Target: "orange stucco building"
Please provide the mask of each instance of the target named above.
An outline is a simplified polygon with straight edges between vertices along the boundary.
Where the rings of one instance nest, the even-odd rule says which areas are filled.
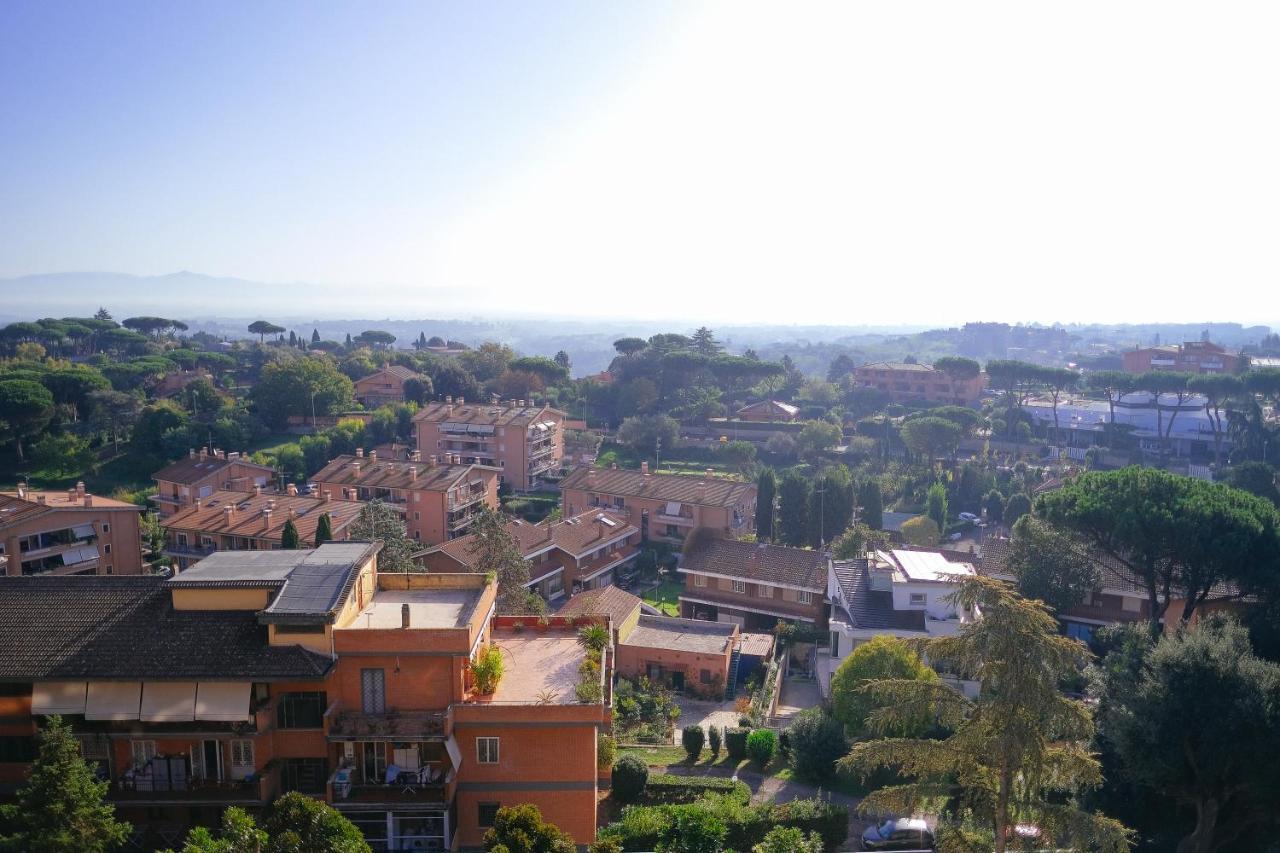
[[[218,490],[251,491],[255,486],[268,487],[274,477],[274,471],[270,467],[250,462],[241,453],[216,450],[210,451],[203,449],[190,451],[187,457],[171,463],[151,476],[157,485],[157,491],[148,497],[158,507],[161,518],[171,515]]]
[[[141,506],[88,494],[82,482],[65,491],[42,491],[19,487],[16,491],[0,493],[0,575],[139,574],[142,570],[140,527]]]
[[[499,468],[503,481],[518,492],[536,489],[543,477],[560,471],[564,452],[564,413],[545,405],[535,405],[533,401],[515,400],[485,404],[467,401],[463,398],[446,397],[445,401],[426,404],[415,417],[417,447],[420,453],[459,457],[463,462],[482,464]]]

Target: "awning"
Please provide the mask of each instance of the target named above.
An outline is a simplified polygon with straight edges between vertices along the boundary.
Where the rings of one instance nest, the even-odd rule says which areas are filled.
[[[86,720],[139,720],[142,682],[134,682],[89,682],[85,714]]]
[[[85,714],[86,704],[87,683],[82,681],[77,682],[38,682],[33,685],[32,702],[32,715],[73,714]]]
[[[151,722],[188,722],[195,720],[196,682],[146,682],[143,687],[140,720]]]
[[[461,768],[463,759],[456,739],[451,735],[445,742],[445,748],[449,756],[452,763],[452,767],[455,772]]]
[[[667,502],[665,509],[665,514],[669,516],[679,516],[681,513],[681,504],[678,502]]]
[[[90,523],[73,526],[71,531],[76,538],[87,538],[95,535],[94,525]]]
[[[97,548],[93,546],[84,546],[86,547],[73,548],[66,550],[61,554],[64,565],[69,566],[76,565],[88,561],[97,559],[99,555]]]
[[[250,713],[251,682],[198,682],[195,704],[195,718],[199,720],[237,722],[246,721]]]

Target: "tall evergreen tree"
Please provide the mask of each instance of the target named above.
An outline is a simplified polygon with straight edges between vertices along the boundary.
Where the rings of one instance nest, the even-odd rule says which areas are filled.
[[[872,529],[877,530],[883,528],[883,499],[879,482],[873,479],[868,479],[862,483],[859,489],[858,501],[860,508],[860,521]]]
[[[311,343],[319,343],[321,339],[317,329],[313,327],[313,331],[311,337]]]
[[[324,543],[332,540],[332,524],[330,515],[327,513],[323,513],[318,520],[314,538],[314,545],[317,547]]]
[[[540,596],[525,587],[529,579],[528,565],[514,537],[507,531],[503,517],[492,509],[484,507],[470,530],[475,542],[468,551],[475,571],[490,573],[496,578],[498,585],[497,612],[505,614],[542,614],[545,610],[545,603]]]
[[[694,349],[701,354],[708,356],[714,356],[719,354],[723,351],[723,347],[716,339],[711,329],[704,327],[699,327],[694,333],[692,337],[692,344]]]
[[[364,505],[351,527],[351,538],[360,541],[382,540],[383,547],[378,556],[378,571],[391,572],[410,572],[419,570],[412,558],[419,549],[419,545],[407,536],[405,525],[399,514],[388,505],[379,500],[373,500]]]
[[[755,525],[757,537],[764,541],[771,541],[774,535],[774,504],[777,492],[777,477],[772,468],[764,467],[760,472],[757,485],[757,499]]]
[[[779,486],[779,504],[776,537],[784,544],[798,547],[804,545],[807,537],[810,495],[812,485],[809,479],[795,470],[790,470],[784,477]]]
[[[38,752],[26,781],[11,804],[0,807],[0,824],[9,834],[0,837],[0,850],[28,853],[103,853],[122,844],[130,832],[130,825],[115,819],[114,806],[103,802],[109,783],[97,781],[93,771],[81,757],[78,743],[60,716],[53,715],[37,735]]]
[[[927,490],[926,503],[926,513],[935,523],[938,527],[939,531],[945,533],[947,526],[948,500],[945,486],[940,482],[936,482]]]
[[[281,534],[281,548],[284,550],[295,550],[300,548],[300,540],[297,528],[292,519],[287,519],[283,527]]]

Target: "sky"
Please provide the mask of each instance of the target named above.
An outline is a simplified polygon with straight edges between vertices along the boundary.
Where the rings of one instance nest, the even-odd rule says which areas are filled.
[[[0,278],[80,269],[158,275],[183,269],[262,282],[315,282],[316,313],[359,300],[364,316],[501,313],[774,323],[925,324],[968,320],[1133,322],[1280,319],[1280,120],[1275,88],[1280,76],[1280,4],[1148,2],[579,2],[9,2],[0,5]],[[271,288],[247,287],[233,296],[242,309],[279,309]]]

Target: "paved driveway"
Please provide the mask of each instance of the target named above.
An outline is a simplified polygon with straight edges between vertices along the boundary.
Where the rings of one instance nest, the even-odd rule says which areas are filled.
[[[779,725],[785,726],[791,718],[804,709],[819,706],[822,702],[817,680],[796,678],[784,678],[776,716]]]
[[[723,728],[737,726],[738,717],[732,701],[717,702],[677,696],[675,701],[682,711],[673,733],[673,742],[678,745],[681,743],[681,730],[684,726],[699,724],[705,730],[714,725]]]

